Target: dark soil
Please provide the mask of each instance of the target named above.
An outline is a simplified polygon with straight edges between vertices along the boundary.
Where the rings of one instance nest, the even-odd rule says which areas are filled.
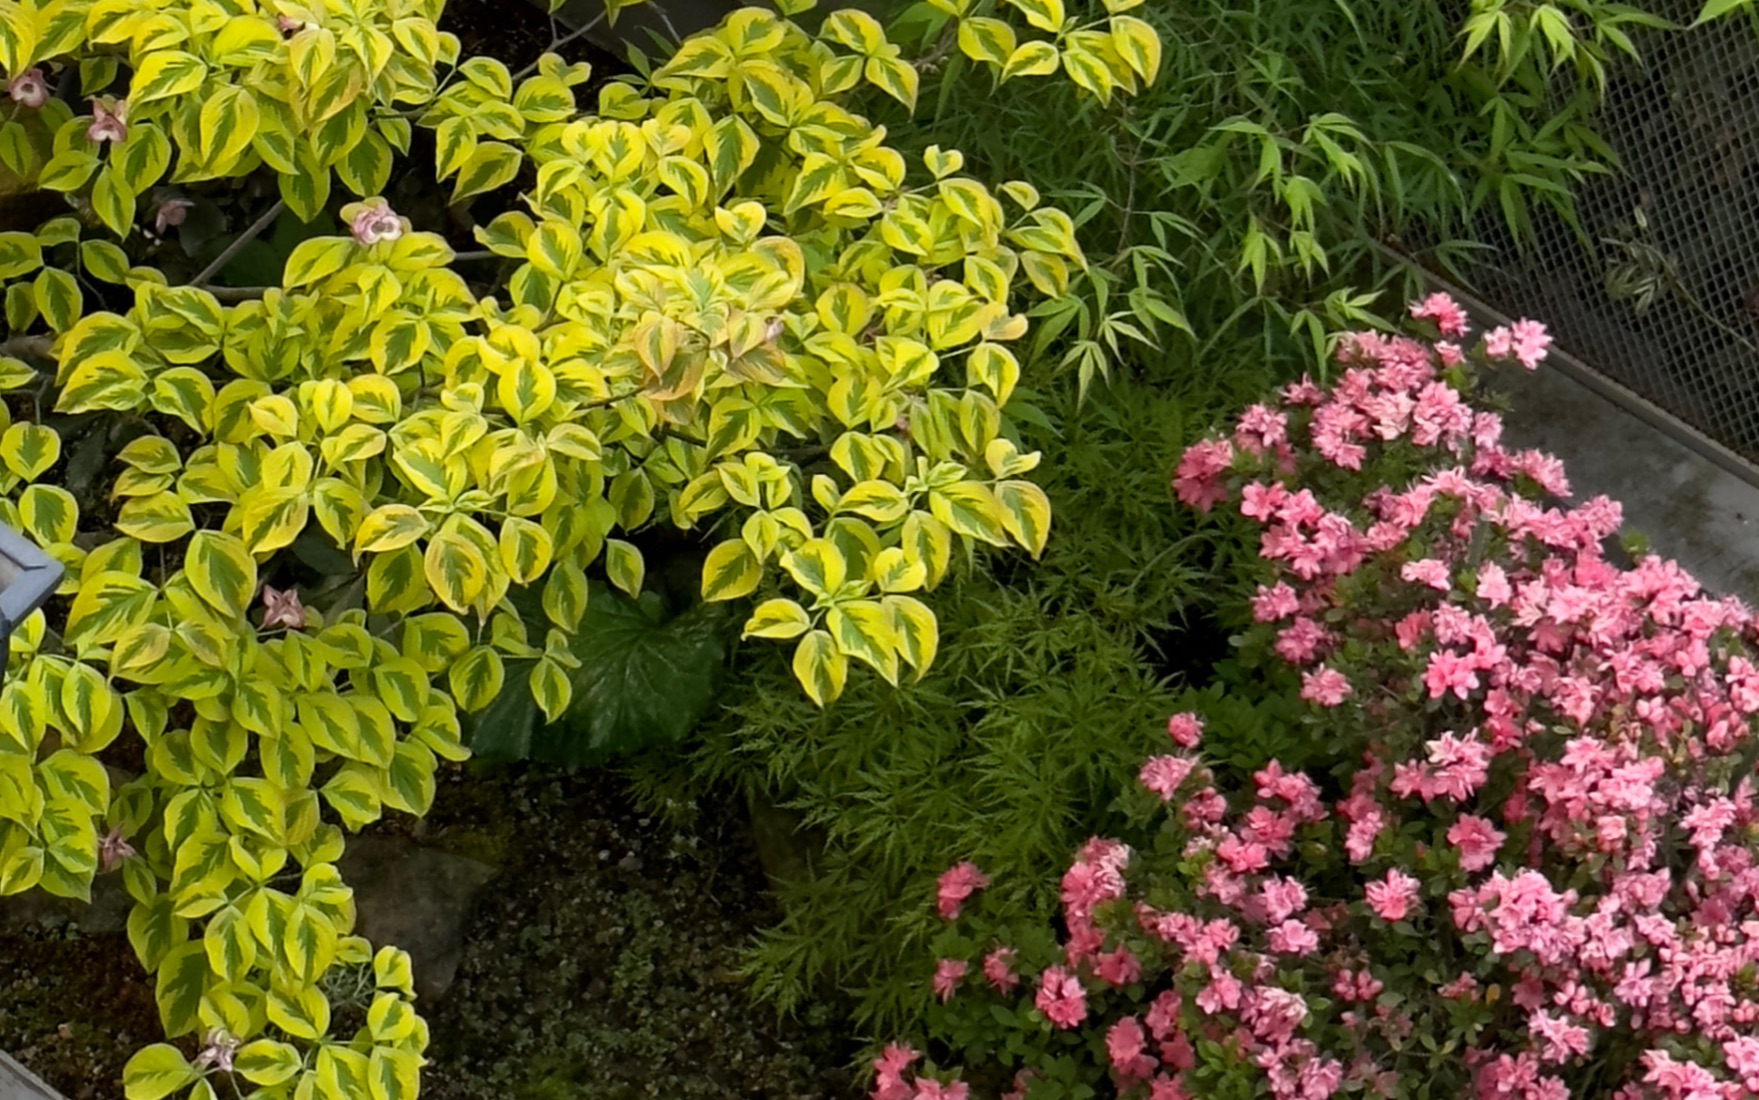
[[[440,23],[440,28],[458,35],[461,43],[461,56],[490,55],[502,61],[514,72],[537,61],[542,54],[549,51],[550,44],[568,35],[568,28],[552,21],[539,6],[527,0],[449,0]],[[561,45],[555,51],[567,62],[589,61],[597,71],[622,69],[618,61],[582,37]]]
[[[122,1066],[134,1049],[163,1038],[151,985],[123,934],[83,935],[69,925],[54,927],[35,926],[18,935],[0,936],[0,1046],[71,1100],[110,1100],[123,1096],[120,1084]]]
[[[426,820],[392,819],[374,828],[415,833],[423,843],[499,866],[473,913],[458,977],[441,1002],[420,1006],[432,1029],[422,1096],[436,1100],[610,1100],[760,1097],[782,1099],[856,1096],[848,1066],[855,1047],[825,1030],[811,1031],[749,1001],[737,969],[741,949],[773,916],[746,822],[738,815],[683,831],[639,814],[612,772],[470,767],[443,771],[436,804]],[[121,1068],[134,1049],[162,1038],[150,985],[122,934],[89,935],[66,925],[36,927],[0,938],[0,1046],[72,1100],[121,1100]]]
[[[853,1079],[842,1069],[855,1055],[854,1045],[782,1020],[748,999],[737,971],[740,953],[757,929],[775,919],[743,814],[681,830],[637,814],[620,782],[606,772],[523,768],[500,775],[447,783],[426,825],[429,844],[499,864],[503,873],[484,890],[455,984],[429,1018],[433,1039],[423,1095],[438,1100],[612,1100],[744,1097],[803,1098],[854,1096]]]

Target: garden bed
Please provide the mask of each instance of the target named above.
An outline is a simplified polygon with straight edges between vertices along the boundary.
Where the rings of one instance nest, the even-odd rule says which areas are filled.
[[[455,981],[441,1002],[422,1006],[433,1032],[422,1094],[435,1100],[763,1096],[779,1098],[854,1095],[845,1067],[855,1052],[843,1034],[779,1021],[771,1008],[751,1004],[737,971],[741,948],[773,917],[743,815],[703,814],[696,829],[676,829],[637,813],[616,776],[603,771],[454,768],[442,773],[436,806],[421,830],[424,845],[491,863],[499,869],[472,912]],[[7,972],[0,980],[0,1046],[72,1100],[120,1099],[121,1068],[131,1053],[161,1035],[150,983],[121,933],[88,934],[67,923],[43,922],[0,937]],[[402,818],[375,825],[373,832],[409,832],[412,822]]]

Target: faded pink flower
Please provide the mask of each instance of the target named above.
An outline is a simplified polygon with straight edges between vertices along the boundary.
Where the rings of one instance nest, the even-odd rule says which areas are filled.
[[[162,201],[157,207],[154,214],[154,232],[162,237],[168,229],[182,225],[186,219],[188,212],[195,205],[191,200],[174,198]]]
[[[264,608],[262,625],[263,629],[272,629],[279,626],[294,630],[302,630],[306,623],[306,614],[296,589],[281,590],[265,585],[262,591],[262,599]]]
[[[31,109],[39,109],[48,101],[50,94],[42,69],[39,67],[30,69],[14,77],[6,83],[6,89],[8,96],[21,106]]]
[[[937,997],[944,1003],[950,999],[958,983],[967,973],[968,965],[965,961],[956,959],[943,959],[938,961],[933,978],[932,986]]]
[[[137,856],[136,852],[123,836],[121,828],[116,826],[100,841],[99,850],[100,873],[107,873],[113,870],[124,861]]]
[[[94,98],[91,102],[94,120],[89,124],[87,132],[88,139],[95,144],[120,143],[126,140],[127,134],[126,118],[127,100],[111,100]]]
[[[1003,996],[1010,995],[1021,979],[1012,969],[1016,953],[1014,948],[1006,946],[998,946],[989,952],[985,957],[982,964],[982,972],[987,982]]]

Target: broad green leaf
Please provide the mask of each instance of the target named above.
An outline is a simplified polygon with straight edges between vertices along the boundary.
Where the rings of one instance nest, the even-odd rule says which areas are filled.
[[[796,677],[811,699],[822,708],[841,695],[847,676],[847,660],[829,633],[823,630],[813,630],[802,637],[796,648],[792,666]]]
[[[762,564],[743,540],[733,539],[718,544],[709,552],[702,568],[701,593],[703,599],[711,602],[742,598],[755,590],[763,575]]]
[[[242,541],[233,535],[207,530],[196,532],[189,541],[185,561],[185,573],[191,585],[203,600],[220,612],[236,617],[242,617],[255,598],[257,574],[256,563]]]
[[[162,1100],[197,1080],[200,1076],[180,1051],[164,1042],[145,1046],[130,1057],[123,1070],[123,1083],[126,1100]]]
[[[685,737],[712,705],[725,652],[726,619],[720,605],[704,604],[672,617],[658,593],[647,592],[636,601],[596,585],[571,645],[571,658],[580,664],[569,673],[572,700],[558,722],[545,724],[532,692],[516,680],[543,661],[510,661],[510,685],[488,709],[470,718],[469,741],[474,752],[495,758],[534,759],[573,767],[601,763],[649,746],[675,744]]]

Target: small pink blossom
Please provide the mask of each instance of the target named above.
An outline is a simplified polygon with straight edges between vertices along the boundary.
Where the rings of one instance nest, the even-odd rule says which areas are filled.
[[[381,199],[370,199],[363,203],[353,205],[343,213],[348,219],[351,234],[360,245],[367,246],[399,239],[407,228],[406,223]]]
[[[306,623],[306,613],[296,589],[278,590],[266,584],[262,590],[263,614],[262,628],[266,630],[281,626],[293,630],[302,630]]]
[[[107,873],[113,870],[126,860],[135,857],[137,853],[124,837],[120,826],[109,831],[101,840],[99,846],[99,873]]]
[[[10,98],[21,106],[33,110],[41,108],[49,99],[50,91],[42,69],[37,67],[25,71],[10,79],[6,85],[6,92]]]
[[[87,129],[88,140],[95,144],[120,143],[126,140],[128,132],[126,122],[127,100],[112,100],[95,98],[91,100],[93,118]]]
[[[154,215],[154,232],[161,237],[170,229],[181,225],[185,222],[188,212],[195,204],[190,200],[175,198],[163,200],[156,208]]]

